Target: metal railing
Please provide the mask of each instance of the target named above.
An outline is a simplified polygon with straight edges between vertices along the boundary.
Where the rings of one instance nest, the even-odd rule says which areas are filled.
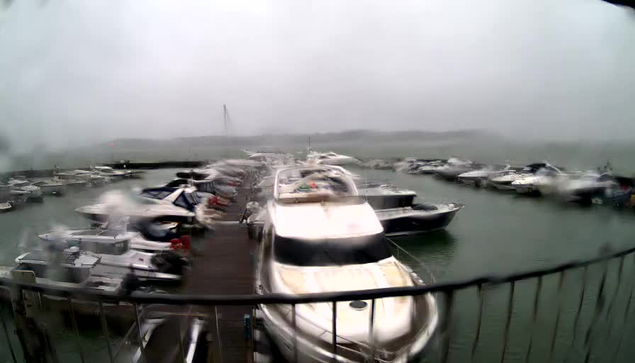
[[[76,304],[90,302],[98,305],[98,314],[107,349],[107,361],[114,362],[120,360],[122,350],[133,341],[138,346],[141,359],[145,356],[142,325],[152,307],[161,304],[174,309],[163,313],[174,316],[197,316],[207,321],[215,338],[211,344],[221,345],[219,324],[224,318],[219,316],[217,308],[228,306],[269,306],[282,303],[291,307],[291,320],[294,328],[298,322],[296,307],[303,304],[326,303],[336,306],[340,303],[361,300],[370,301],[369,341],[370,350],[365,359],[381,361],[373,347],[374,307],[380,299],[434,294],[442,304],[440,322],[434,339],[425,350],[424,355],[428,361],[566,361],[591,361],[601,355],[600,361],[616,361],[631,354],[631,339],[635,338],[629,323],[635,280],[635,247],[626,250],[583,261],[574,261],[547,268],[501,276],[486,276],[456,281],[408,287],[308,294],[293,296],[281,294],[251,295],[226,295],[220,296],[135,293],[124,295],[105,292],[89,292],[83,289],[54,287],[28,283],[18,283],[9,279],[0,279],[0,286],[9,292],[18,290],[43,294],[56,300],[66,302],[70,315],[77,356],[82,363],[87,355],[80,343],[82,339],[76,316]],[[104,310],[105,305],[131,306],[134,312],[132,325],[114,345]],[[13,326],[8,309],[3,308],[0,315],[8,360],[16,362],[24,355],[20,345],[16,346],[15,332],[21,330],[18,325]],[[338,326],[337,309],[332,309],[331,353],[336,354],[345,340],[337,336]],[[298,354],[297,343],[303,336],[294,330],[292,337],[294,357]],[[185,360],[180,328],[178,345]],[[188,308],[186,312],[176,309],[180,306]],[[219,353],[214,361],[223,360]]]

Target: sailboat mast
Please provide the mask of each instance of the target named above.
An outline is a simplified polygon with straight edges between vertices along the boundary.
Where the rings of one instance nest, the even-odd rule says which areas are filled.
[[[229,137],[229,128],[231,120],[226,106],[224,103],[223,108],[224,126],[225,136],[228,137]]]

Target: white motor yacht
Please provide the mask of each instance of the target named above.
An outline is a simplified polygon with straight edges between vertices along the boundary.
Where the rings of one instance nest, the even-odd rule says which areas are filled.
[[[456,181],[459,175],[473,170],[478,167],[471,161],[467,160],[463,160],[456,158],[452,157],[447,161],[445,165],[438,167],[432,169],[435,174],[440,177],[446,180],[452,181]]]
[[[122,171],[115,170],[111,167],[105,166],[93,166],[92,169],[94,174],[104,177],[108,177],[113,182],[121,180],[125,178],[126,178],[126,173]]]
[[[273,199],[269,201],[263,239],[260,247],[256,283],[258,293],[301,294],[412,286],[424,284],[412,271],[393,257],[385,239],[382,226],[372,208],[359,196],[356,186],[344,170],[334,166],[313,167],[284,169],[277,172]],[[290,305],[259,305],[264,325],[286,358],[291,361],[294,356],[294,340],[297,345],[298,362],[364,362],[369,360],[372,350],[376,359],[386,362],[406,361],[415,358],[428,343],[436,329],[439,319],[436,301],[430,293],[421,296],[377,299],[375,307],[372,340],[370,334],[371,301],[344,301],[337,304],[336,337],[337,351],[334,355],[331,345],[333,338],[333,303],[300,304],[296,306],[295,322]]]
[[[533,163],[525,166],[520,170],[515,171],[513,170],[508,170],[500,175],[495,174],[488,177],[487,185],[499,190],[504,191],[513,191],[515,190],[511,183],[517,180],[534,175],[537,171],[543,168],[548,164],[545,163]]]
[[[162,187],[145,189],[137,196],[114,195],[110,194],[104,196],[104,203],[102,203],[80,207],[74,211],[91,220],[98,222],[109,222],[113,217],[117,219],[128,216],[132,225],[136,225],[159,221],[183,222],[190,223],[195,219],[194,209],[198,203],[195,188],[172,188]]]
[[[415,170],[410,173],[414,174],[433,174],[438,170],[444,166],[443,162],[438,160],[435,160],[431,161],[427,161],[418,165],[418,166]]]
[[[509,165],[508,165],[504,167],[498,166],[487,166],[481,169],[475,170],[460,174],[457,178],[460,181],[465,184],[474,186],[479,187],[488,185],[488,179],[506,175],[515,171],[511,170]]]
[[[325,153],[321,153],[311,150],[307,156],[307,162],[312,163],[326,165],[356,165],[361,164],[359,160],[351,156],[336,153],[331,151]]]
[[[67,183],[71,182],[77,186],[82,186],[90,188],[93,187],[100,187],[108,184],[109,178],[94,173],[89,171],[77,169],[72,171],[60,172],[56,173],[56,177],[66,182]]]
[[[123,275],[113,276],[104,276],[95,270],[100,262],[100,257],[93,254],[82,252],[76,248],[63,251],[48,252],[44,251],[35,251],[22,254],[15,259],[17,266],[13,267],[0,267],[0,276],[17,280],[21,282],[29,282],[58,287],[67,287],[110,292],[117,292],[122,288]]]
[[[23,179],[11,178],[6,184],[14,190],[20,191],[26,193],[26,200],[32,202],[41,202],[43,199],[43,194],[41,188],[37,187],[27,180]]]
[[[558,179],[566,177],[560,169],[548,163],[534,174],[523,177],[516,180],[511,183],[511,186],[520,194],[530,195],[541,194],[541,189],[546,193],[551,193]]]
[[[92,269],[96,274],[107,276],[123,276],[132,272],[139,280],[164,283],[180,282],[185,263],[172,265],[158,264],[157,259],[166,260],[159,254],[149,253],[131,249],[132,240],[139,237],[137,233],[129,232],[89,230],[69,231],[59,233],[53,232],[37,236],[44,241],[66,248],[77,247],[81,251],[91,252],[100,258],[100,262]],[[180,258],[167,259],[173,261]],[[171,253],[169,250],[162,253]]]
[[[579,175],[564,175],[543,181],[537,185],[538,188],[543,195],[555,194],[560,198],[571,202],[590,203],[597,198],[601,199],[619,187],[619,183],[615,179],[610,173],[599,174],[595,172],[589,172]]]
[[[48,179],[46,180],[41,180],[33,182],[32,185],[39,187],[44,195],[49,195],[62,196],[68,193],[68,187],[63,181],[52,179]]]

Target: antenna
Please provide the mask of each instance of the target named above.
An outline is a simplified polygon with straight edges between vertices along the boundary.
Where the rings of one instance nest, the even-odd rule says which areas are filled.
[[[228,137],[230,136],[231,120],[231,118],[227,109],[226,105],[224,103],[223,107],[224,127],[225,136]]]

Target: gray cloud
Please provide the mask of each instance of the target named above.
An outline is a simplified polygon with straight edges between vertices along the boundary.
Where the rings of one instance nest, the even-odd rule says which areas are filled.
[[[255,1],[193,2],[52,0],[41,5],[39,1],[16,2],[0,12],[0,121],[15,145],[43,144],[55,147],[122,137],[160,137],[222,134],[222,104],[228,104],[233,117],[235,134],[328,131],[358,128],[444,130],[467,128],[497,129],[504,134],[531,137],[613,137],[635,134],[635,107],[629,98],[635,79],[635,20],[628,11],[596,0],[526,0],[522,1],[478,0],[376,2],[364,1]]]

